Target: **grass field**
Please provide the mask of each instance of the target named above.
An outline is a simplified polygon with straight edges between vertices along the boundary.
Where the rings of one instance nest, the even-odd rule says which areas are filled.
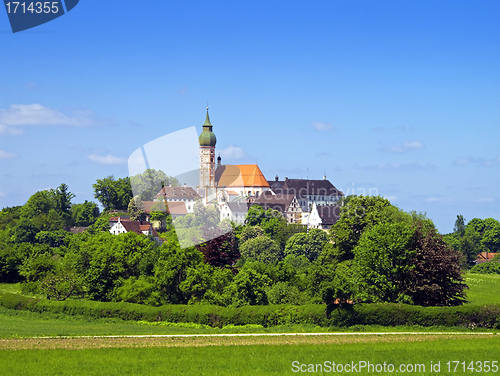
[[[112,319],[90,319],[82,317],[10,310],[0,307],[0,375],[183,375],[288,375],[319,372],[339,374],[356,374],[398,375],[410,373],[417,375],[500,375],[500,370],[487,372],[479,371],[480,362],[500,361],[500,335],[491,330],[481,333],[464,328],[379,327],[375,326],[341,329],[299,325],[269,328],[248,327],[219,329],[190,324],[178,325],[155,325]],[[249,337],[145,338],[67,338],[35,339],[29,337],[52,336],[152,335],[244,333],[259,333],[326,332],[330,330],[358,332],[425,331],[429,334],[369,334],[349,333],[345,335]],[[471,304],[485,304],[500,303],[500,276],[469,274],[465,277],[469,285],[468,298]],[[356,365],[359,372],[332,372],[332,363]],[[19,285],[0,285],[0,291],[20,293]],[[431,334],[437,331],[454,331],[463,330],[463,334]],[[413,372],[399,372],[399,366],[411,366]],[[369,364],[374,367],[372,372],[360,366]],[[430,365],[440,365],[439,372]],[[389,364],[395,366],[394,372],[390,372]],[[477,362],[468,369],[471,361]]]
[[[190,345],[183,347],[134,347],[132,343],[129,347],[82,348],[78,350],[61,349],[15,350],[1,350],[0,374],[33,375],[290,375],[301,369],[310,370],[310,363],[315,371],[321,370],[315,365],[319,363],[328,374],[333,362],[337,364],[356,364],[360,375],[370,374],[385,375],[404,374],[398,371],[400,366],[413,370],[412,374],[427,375],[498,374],[494,373],[478,372],[480,363],[474,363],[474,372],[462,372],[462,364],[453,372],[456,363],[450,363],[451,373],[446,363],[452,361],[465,362],[465,367],[469,366],[471,361],[482,362],[498,360],[500,344],[500,335],[484,335],[480,337],[462,336],[438,336],[434,335],[396,336],[367,335],[361,338],[350,336],[335,339],[330,343],[322,337],[314,337],[315,343],[288,343],[282,339],[271,344],[255,344],[255,339],[247,340],[244,346],[214,341],[198,346]],[[366,368],[360,369],[363,364],[367,366],[368,362],[373,365],[375,372],[368,373]],[[431,369],[431,365],[440,364],[440,372]],[[383,363],[388,371],[394,366],[394,372],[383,372]],[[340,372],[338,374],[352,374]],[[376,372],[379,368],[382,372]]]
[[[500,275],[486,274],[480,274],[466,273],[466,282],[469,287],[467,291],[467,298],[470,304],[500,304]]]

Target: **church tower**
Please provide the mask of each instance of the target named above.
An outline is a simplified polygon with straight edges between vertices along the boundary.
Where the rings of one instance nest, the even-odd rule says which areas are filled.
[[[203,130],[199,137],[200,152],[199,153],[200,160],[199,171],[200,175],[199,180],[199,188],[215,188],[215,168],[216,170],[215,153],[216,137],[212,130],[212,125],[210,122],[208,110],[208,105],[205,123],[203,125]]]

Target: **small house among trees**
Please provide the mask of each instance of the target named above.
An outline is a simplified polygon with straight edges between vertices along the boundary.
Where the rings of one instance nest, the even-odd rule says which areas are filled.
[[[151,236],[155,241],[159,242],[159,235],[150,223],[141,221],[135,221],[128,219],[121,219],[121,217],[118,217],[116,223],[112,220],[115,218],[111,218],[110,222],[113,221],[114,222],[109,231],[111,234],[116,235],[131,232],[147,236]]]

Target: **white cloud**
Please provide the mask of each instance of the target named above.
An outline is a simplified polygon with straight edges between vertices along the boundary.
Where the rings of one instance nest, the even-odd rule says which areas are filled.
[[[109,154],[104,156],[100,156],[94,153],[90,155],[89,154],[88,159],[91,161],[98,164],[110,165],[117,164],[126,164],[127,162],[126,158],[122,158],[113,156]]]
[[[380,149],[384,152],[393,153],[403,153],[408,151],[421,149],[425,146],[419,141],[414,140],[416,141],[407,141],[401,144],[392,146],[384,148]]]
[[[314,122],[311,124],[313,128],[314,129],[318,131],[326,131],[331,130],[333,129],[333,125],[331,123],[319,122]]]
[[[1,191],[0,192],[0,197],[3,197],[7,195],[5,192]]]
[[[0,159],[9,159],[16,158],[17,156],[16,154],[7,152],[3,150],[0,150]]]
[[[21,129],[16,127],[7,127],[6,125],[0,124],[0,135],[21,135],[25,132]]]
[[[28,126],[49,125],[70,126],[84,126],[93,125],[98,123],[94,118],[93,112],[86,110],[75,110],[69,115],[63,113],[57,110],[46,107],[39,104],[31,104],[27,105],[19,104],[13,104],[7,109],[0,109],[0,134],[18,135],[24,132],[17,127]]]
[[[246,156],[242,148],[236,147],[232,145],[230,145],[224,149],[220,151],[221,158],[226,159],[240,159]]]
[[[476,164],[482,166],[489,167],[497,165],[500,163],[500,155],[495,158],[489,158],[477,157],[469,155],[470,156],[457,158],[453,163],[455,165],[461,165]]]

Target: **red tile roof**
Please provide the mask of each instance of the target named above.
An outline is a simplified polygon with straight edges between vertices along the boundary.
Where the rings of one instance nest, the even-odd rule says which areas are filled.
[[[265,178],[259,167],[255,163],[250,165],[222,165],[217,167],[215,174],[216,183],[218,188],[227,187],[225,188],[234,187],[269,187],[269,184]]]
[[[134,232],[138,234],[143,234],[141,228],[141,223],[138,221],[120,221],[123,226],[126,230],[128,232]]]
[[[482,252],[481,253],[477,255],[476,260],[477,263],[489,262],[490,261],[497,255],[500,253]]]

